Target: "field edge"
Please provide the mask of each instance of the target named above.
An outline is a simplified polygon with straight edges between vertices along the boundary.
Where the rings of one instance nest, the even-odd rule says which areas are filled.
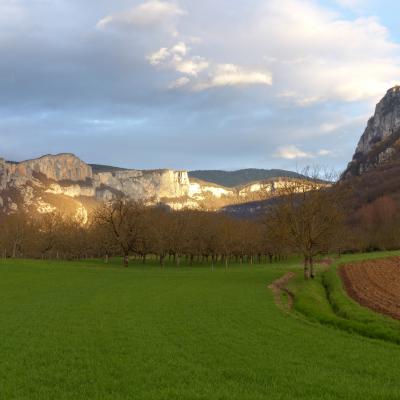
[[[294,294],[293,310],[310,320],[355,334],[374,339],[382,340],[400,345],[400,322],[384,315],[380,314],[360,305],[347,294],[339,274],[339,269],[348,262],[361,262],[367,259],[381,259],[399,255],[399,252],[386,252],[384,253],[373,253],[366,255],[356,255],[344,256],[328,268],[320,268],[314,280],[306,281],[300,276],[295,277],[288,285],[289,290]]]

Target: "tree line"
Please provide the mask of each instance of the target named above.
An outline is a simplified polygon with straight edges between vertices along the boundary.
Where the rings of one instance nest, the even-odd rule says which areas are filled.
[[[178,266],[182,264],[207,263],[213,266],[219,263],[227,268],[231,262],[248,263],[270,262],[294,255],[301,256],[304,263],[304,275],[306,279],[313,277],[316,257],[327,254],[376,249],[400,248],[396,216],[398,210],[394,201],[384,198],[353,213],[348,214],[350,197],[343,185],[337,184],[327,187],[317,178],[289,182],[281,186],[277,197],[270,202],[265,213],[253,219],[239,219],[223,213],[190,210],[174,211],[162,206],[149,207],[142,203],[121,198],[101,205],[91,213],[87,224],[56,212],[32,216],[21,212],[3,216],[0,220],[0,249],[3,257],[18,257],[69,260],[91,258],[103,258],[106,262],[111,257],[118,256],[123,258],[123,265],[128,266],[131,257],[140,258],[144,264],[150,258],[156,258],[162,267],[169,260]]]
[[[102,258],[106,261],[112,256],[122,256],[124,265],[127,266],[132,255],[146,263],[149,257],[156,258],[163,267],[168,259],[179,267],[183,262],[190,264],[201,262],[215,263],[220,262],[227,266],[231,261],[252,263],[267,259],[271,262],[274,257],[283,257],[286,253],[274,251],[266,233],[266,225],[258,221],[236,219],[221,213],[212,213],[190,210],[174,211],[161,207],[148,207],[139,202],[119,199],[98,207],[90,217],[90,222],[84,225],[79,221],[55,212],[33,216],[23,213],[19,213],[3,216],[0,226],[0,244],[3,257],[18,257],[69,260],[91,258]]]

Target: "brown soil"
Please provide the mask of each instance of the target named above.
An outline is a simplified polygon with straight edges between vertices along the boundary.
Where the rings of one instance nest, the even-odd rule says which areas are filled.
[[[293,295],[286,287],[286,286],[290,279],[291,279],[296,275],[292,272],[288,272],[287,274],[275,281],[270,284],[267,288],[271,289],[274,295],[274,298],[276,305],[286,311],[291,311],[293,304]],[[282,303],[282,296],[283,292],[287,294],[287,304]]]
[[[364,261],[360,263],[347,264],[342,266],[339,271],[341,277],[348,295],[362,305],[381,313],[396,319],[400,319],[400,257],[394,257],[385,259],[368,261]]]

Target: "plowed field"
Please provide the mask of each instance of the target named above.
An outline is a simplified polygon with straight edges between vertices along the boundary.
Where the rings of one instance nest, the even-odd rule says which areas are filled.
[[[340,270],[340,274],[344,283],[347,293],[354,299],[362,305],[381,313],[388,315],[396,319],[400,319],[400,257],[393,257],[393,258],[360,262],[358,263],[344,265]]]

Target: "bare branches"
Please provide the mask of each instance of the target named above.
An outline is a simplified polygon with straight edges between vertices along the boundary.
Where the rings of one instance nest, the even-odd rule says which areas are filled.
[[[313,264],[315,256],[328,251],[333,247],[334,239],[337,231],[343,226],[344,218],[342,193],[334,184],[321,179],[321,169],[306,169],[301,173],[305,178],[289,182],[283,182],[279,190],[280,197],[269,213],[271,229],[276,231],[277,239],[285,243],[296,253],[302,254],[304,259],[304,274],[306,279],[314,276]],[[325,173],[325,177],[332,179],[333,175]]]
[[[142,234],[144,231],[145,225],[143,217],[145,208],[143,204],[138,202],[122,199],[118,199],[112,202],[107,203],[98,208],[95,213],[94,219],[99,225],[104,227],[114,238],[122,250],[124,258],[124,266],[128,266],[130,252],[138,252],[144,238]]]

